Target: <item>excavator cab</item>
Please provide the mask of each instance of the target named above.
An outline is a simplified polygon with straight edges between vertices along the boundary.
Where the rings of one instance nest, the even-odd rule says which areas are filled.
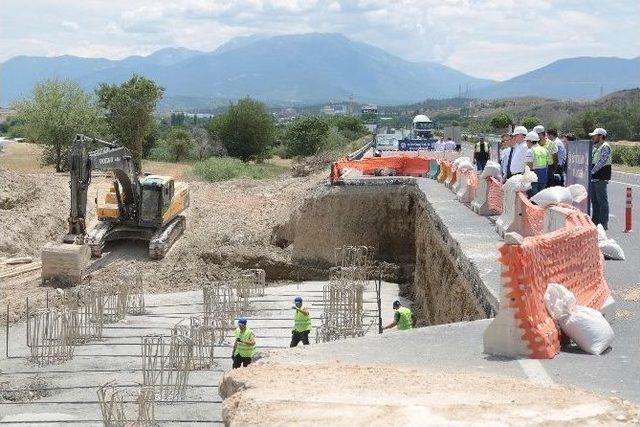
[[[168,177],[155,175],[150,175],[141,180],[141,197],[140,208],[139,225],[143,227],[157,227],[162,225],[163,221],[163,214],[168,208],[173,197],[174,184],[172,179]]]

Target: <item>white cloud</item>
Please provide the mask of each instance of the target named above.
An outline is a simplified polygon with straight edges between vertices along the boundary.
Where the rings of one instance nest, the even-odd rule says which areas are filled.
[[[0,43],[0,61],[16,55],[49,55],[70,54],[116,58],[134,54],[147,54],[165,46],[180,46],[203,50],[212,50],[230,38],[254,33],[283,34],[317,31],[342,33],[354,39],[375,45],[406,59],[417,61],[438,61],[475,76],[502,79],[539,67],[559,58],[584,55],[633,57],[640,54],[640,34],[637,30],[640,14],[637,0],[621,0],[612,3],[595,0],[245,0],[177,0],[170,2],[151,0],[113,0],[106,2],[99,0],[34,0],[30,1],[4,0],[0,22],[3,33]]]

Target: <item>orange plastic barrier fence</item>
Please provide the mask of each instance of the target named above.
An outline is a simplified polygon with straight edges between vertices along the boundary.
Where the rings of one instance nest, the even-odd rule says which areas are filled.
[[[347,159],[340,159],[332,164],[330,179],[332,183],[338,180],[346,168],[356,169],[367,175],[374,175],[376,171],[383,169],[392,169],[397,176],[422,176],[429,170],[429,166],[430,159],[424,157],[412,156],[394,156],[392,157],[376,157],[350,161]]]
[[[527,196],[525,192],[518,192],[517,197],[521,198],[518,202],[523,204],[522,214],[522,224],[526,236],[535,235],[539,235],[543,232],[544,216],[545,209],[539,206],[532,204]]]
[[[487,199],[487,203],[490,211],[498,215],[502,215],[503,205],[503,195],[502,184],[494,177],[490,177],[487,181],[488,188]]]
[[[500,261],[503,267],[502,278],[509,309],[514,309],[517,324],[529,351],[529,356],[535,358],[552,358],[560,351],[560,330],[548,313],[544,304],[543,296],[549,283],[560,283],[573,292],[577,299],[578,304],[600,309],[610,293],[604,277],[603,259],[598,246],[596,227],[580,212],[575,212],[565,228],[547,234],[525,238],[521,245],[502,245],[500,249]]]

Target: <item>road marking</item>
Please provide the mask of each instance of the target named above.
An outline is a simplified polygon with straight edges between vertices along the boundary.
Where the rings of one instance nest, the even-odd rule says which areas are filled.
[[[518,362],[523,370],[526,376],[533,382],[540,384],[546,385],[550,385],[554,383],[550,376],[549,376],[539,360],[533,359],[518,359]]]
[[[637,187],[635,188],[640,188],[640,185],[628,183],[613,180],[609,181],[615,183],[620,184],[626,186]]]
[[[633,175],[639,177],[640,177],[640,174],[638,173],[633,173],[618,171],[613,171],[613,173],[616,173],[628,175]]]

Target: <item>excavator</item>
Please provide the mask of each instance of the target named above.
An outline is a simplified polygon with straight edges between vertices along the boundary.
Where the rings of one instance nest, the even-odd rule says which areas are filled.
[[[78,249],[67,245],[88,245],[92,257],[101,257],[106,242],[123,239],[137,239],[149,242],[149,256],[153,259],[162,259],[186,228],[186,218],[181,214],[190,204],[188,184],[174,181],[173,176],[147,175],[141,177],[129,149],[118,144],[78,134],[74,139],[69,151],[70,186],[71,200],[67,232],[61,245],[46,245],[42,252],[43,276],[65,276],[64,265],[71,266],[77,270],[80,263],[70,258],[79,257]],[[105,171],[114,177],[110,187],[95,197],[97,225],[88,231],[86,221],[88,189],[92,171]],[[103,147],[92,151],[88,149],[96,144]],[[47,260],[61,268],[46,265]],[[68,275],[77,279],[78,271]]]

